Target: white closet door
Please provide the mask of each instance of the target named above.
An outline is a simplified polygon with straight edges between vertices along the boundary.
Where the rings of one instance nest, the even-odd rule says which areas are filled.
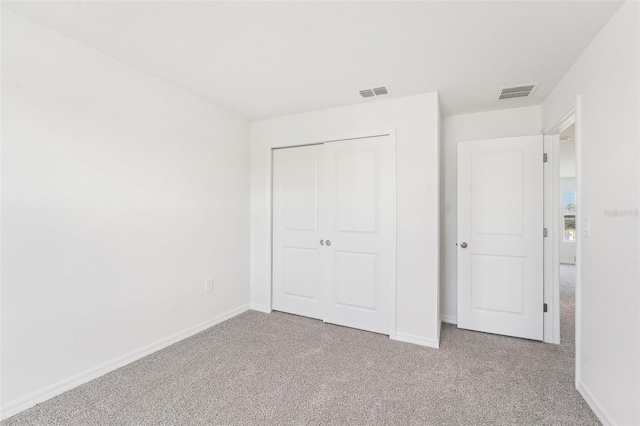
[[[368,138],[326,143],[324,160],[325,182],[323,237],[326,241],[323,251],[323,286],[326,290],[326,322],[385,334],[389,334],[390,322],[390,305],[393,301],[391,291],[395,274],[393,240],[395,215],[393,146],[389,136]]]
[[[543,336],[543,136],[524,137],[465,142],[458,143],[458,326],[462,328],[540,340]]]
[[[318,243],[322,237],[319,231],[321,227],[319,206],[322,191],[323,145],[308,146],[275,150],[273,156],[273,264],[272,268],[273,280],[272,309],[319,319],[323,319],[323,310],[321,304],[320,255],[319,249],[324,248]]]

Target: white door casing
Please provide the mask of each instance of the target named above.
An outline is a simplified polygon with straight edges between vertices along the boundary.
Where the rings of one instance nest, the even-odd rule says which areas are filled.
[[[522,137],[463,142],[458,143],[458,326],[462,328],[538,340],[543,338],[543,136]]]
[[[332,142],[316,145],[274,150],[273,167],[273,309],[320,319],[332,323],[385,334],[392,334],[395,279],[395,160],[393,143],[390,136],[373,137]]]

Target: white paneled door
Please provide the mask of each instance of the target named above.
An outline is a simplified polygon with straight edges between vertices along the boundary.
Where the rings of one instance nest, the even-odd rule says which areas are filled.
[[[395,272],[395,240],[394,163],[393,147],[389,135],[327,143],[319,145],[274,150],[273,170],[273,309],[321,319],[327,322],[385,334],[389,334]]]
[[[324,247],[318,243],[323,237],[320,228],[322,218],[320,208],[322,196],[323,156],[323,145],[308,146],[275,150],[273,158],[273,255],[273,290],[272,303],[275,310],[322,319],[324,310],[322,305],[321,268],[320,249]]]
[[[543,337],[543,136],[522,137],[463,142],[458,144],[458,327],[468,329],[538,340]]]
[[[389,321],[391,297],[391,287],[395,274],[393,262],[394,196],[394,167],[392,146],[388,136],[329,143],[325,144],[325,214],[324,228],[326,236],[333,244],[325,249],[324,263],[326,296],[328,301],[325,321],[389,335]]]

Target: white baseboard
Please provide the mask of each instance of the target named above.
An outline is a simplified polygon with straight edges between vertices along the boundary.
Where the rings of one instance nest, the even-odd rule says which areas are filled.
[[[449,315],[441,315],[441,321],[446,323],[451,324],[457,325],[457,316]]]
[[[582,382],[578,381],[576,388],[592,410],[597,417],[604,426],[615,425],[616,423],[590,391],[585,386]]]
[[[256,311],[266,313],[271,313],[271,309],[270,311],[265,305],[257,304],[252,303],[250,306],[250,309]]]
[[[242,313],[249,309],[248,305],[242,306],[169,336],[165,338],[119,357],[47,386],[3,405],[0,409],[0,420],[3,420],[42,402],[123,366],[207,329]]]
[[[405,342],[433,348],[439,348],[439,341],[435,339],[429,339],[412,335],[401,333],[396,332],[395,338],[394,340]]]

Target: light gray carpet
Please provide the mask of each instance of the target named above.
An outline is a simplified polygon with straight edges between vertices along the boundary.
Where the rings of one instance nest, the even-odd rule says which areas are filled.
[[[441,346],[439,350],[393,341],[381,335],[325,324],[319,321],[281,313],[265,314],[250,311],[28,410],[2,423],[6,425],[183,425],[224,424],[232,425],[307,424],[479,425],[483,424],[524,425],[590,425],[599,423],[573,387],[573,285],[562,282],[563,346],[461,330],[451,325],[443,325]],[[572,279],[571,271],[563,265],[562,276],[565,281]]]

